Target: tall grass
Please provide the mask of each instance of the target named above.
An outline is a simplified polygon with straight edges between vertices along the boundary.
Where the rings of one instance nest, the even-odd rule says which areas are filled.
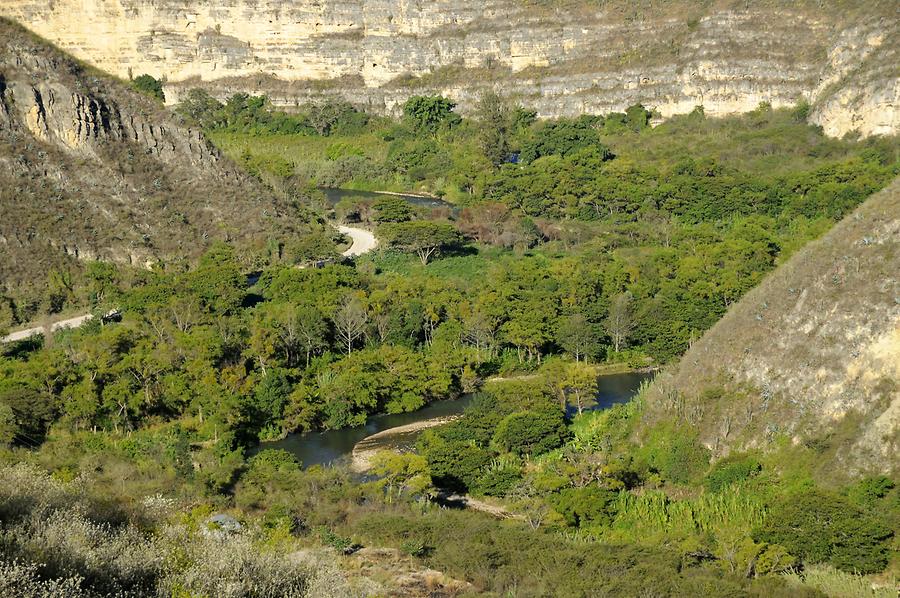
[[[900,581],[894,579],[884,585],[877,587],[873,587],[871,578],[856,574],[847,573],[826,565],[814,565],[806,567],[802,573],[796,572],[786,573],[785,577],[793,587],[811,587],[825,594],[831,598],[896,598],[900,592]]]
[[[717,494],[706,494],[696,499],[674,501],[660,491],[651,491],[640,495],[624,491],[619,494],[616,503],[617,516],[613,524],[613,529],[637,540],[645,535],[672,534],[680,535],[700,533],[715,534],[738,527],[748,530],[763,521],[765,509],[761,502],[737,489],[733,488]]]

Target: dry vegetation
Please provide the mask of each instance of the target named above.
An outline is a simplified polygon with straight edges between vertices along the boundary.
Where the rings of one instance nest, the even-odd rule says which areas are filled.
[[[235,243],[247,263],[285,239],[308,230],[305,215],[285,197],[278,197],[238,170],[212,147],[198,131],[192,131],[154,101],[125,88],[120,82],[90,70],[8,22],[0,21],[0,174],[0,292],[43,286],[49,271],[71,267],[77,259],[105,259],[142,267],[148,262],[191,261],[218,239]]]
[[[658,379],[649,405],[660,419],[678,418],[702,429],[706,444],[720,453],[744,446],[763,446],[785,436],[814,448],[820,453],[815,466],[828,475],[854,475],[864,463],[886,473],[900,470],[898,426],[900,342],[897,332],[900,321],[898,269],[900,262],[900,180],[866,201],[825,236],[807,245],[730,310],[707,334],[686,353],[672,373]],[[835,462],[842,466],[827,472]]]

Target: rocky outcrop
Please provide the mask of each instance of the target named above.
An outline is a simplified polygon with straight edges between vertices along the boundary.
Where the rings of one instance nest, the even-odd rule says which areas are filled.
[[[0,293],[42,285],[48,272],[84,260],[110,260],[138,266],[193,259],[218,239],[233,242],[248,259],[268,244],[306,229],[296,208],[245,175],[213,147],[199,131],[188,128],[161,105],[101,73],[92,70],[0,18]]]
[[[676,419],[700,429],[703,441],[718,455],[748,447],[764,448],[781,438],[819,450],[821,466],[839,465],[833,470],[852,473],[868,471],[900,473],[900,179],[869,199],[822,238],[807,245],[735,305],[705,336],[691,347],[674,370],[657,376],[647,398],[647,424]]]
[[[146,73],[165,78],[170,102],[191,86],[205,86],[221,97],[236,91],[265,93],[285,107],[332,94],[377,111],[391,112],[412,93],[435,92],[452,96],[466,110],[480,90],[493,87],[548,116],[619,110],[640,100],[665,116],[687,112],[701,103],[711,115],[749,111],[766,101],[777,107],[805,100],[813,104],[812,120],[834,136],[856,131],[863,135],[893,133],[898,130],[898,21],[895,2],[870,0],[855,7],[810,1],[753,3],[723,1],[700,4],[686,0],[654,4],[629,1],[548,3],[505,0],[420,2],[412,0],[343,0],[339,1],[233,0],[212,3],[192,0],[52,0],[4,0],[0,11],[90,63],[122,77]]]
[[[127,94],[127,101],[143,104],[137,112],[121,111],[115,92],[101,88],[100,80],[95,78],[92,86],[87,87],[70,70],[73,65],[67,57],[33,53],[34,46],[27,44],[7,43],[3,57],[4,77],[2,96],[9,124],[20,122],[38,139],[78,153],[96,155],[97,148],[111,141],[128,141],[137,143],[153,155],[165,161],[189,159],[194,165],[211,164],[220,160],[220,155],[198,130],[166,123],[169,118],[161,109],[140,98]],[[47,74],[42,78],[34,78],[41,73]]]

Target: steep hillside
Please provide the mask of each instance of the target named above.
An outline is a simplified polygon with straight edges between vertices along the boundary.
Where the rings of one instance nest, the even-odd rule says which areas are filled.
[[[231,0],[223,3],[191,0],[52,0],[3,0],[0,11],[84,59],[122,77],[147,73],[168,79],[167,97],[174,102],[185,89],[203,84],[222,97],[235,91],[265,93],[286,107],[323,93],[339,95],[373,110],[391,111],[412,93],[439,92],[455,98],[465,110],[480,90],[492,86],[549,116],[620,110],[639,101],[667,115],[688,112],[701,103],[711,115],[745,112],[766,101],[777,107],[807,100],[813,105],[812,119],[833,136],[856,130],[865,135],[898,131],[898,18],[895,1],[875,0],[863,2],[766,0],[762,2],[665,0],[511,0],[414,2],[403,0],[321,2],[309,0]]]
[[[217,239],[232,241],[248,256],[264,246],[270,236],[286,236],[304,229],[297,210],[242,174],[210,145],[199,131],[187,128],[161,106],[36,39],[16,25],[0,20],[0,291],[42,284],[48,270],[71,258],[103,259],[143,266],[150,262],[195,257]]]
[[[766,447],[784,435],[821,453],[821,464],[836,465],[852,474],[865,470],[900,471],[900,212],[900,179],[868,200],[823,237],[804,248],[747,295],[683,356],[677,368],[656,378],[648,400],[648,424],[673,418],[699,428],[704,442],[718,454],[745,447]]]

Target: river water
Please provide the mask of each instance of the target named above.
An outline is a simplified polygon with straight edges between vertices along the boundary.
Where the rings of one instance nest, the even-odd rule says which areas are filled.
[[[460,414],[471,401],[471,396],[466,395],[458,399],[437,401],[415,412],[389,415],[377,415],[369,418],[365,426],[305,434],[292,434],[279,441],[262,444],[261,449],[283,449],[295,455],[305,467],[316,465],[327,465],[350,455],[354,446],[360,441],[373,434],[392,428],[435,418]],[[653,374],[633,372],[600,376],[598,380],[598,395],[596,404],[591,406],[590,410],[603,409],[630,400],[637,392],[642,382],[651,378]],[[403,435],[403,442],[408,443],[413,441],[416,434]],[[392,437],[389,442],[395,443],[400,439]]]
[[[333,206],[345,198],[363,198],[373,200],[385,197],[385,194],[378,193],[367,191],[357,191],[333,188],[320,188],[319,190],[324,194],[329,205]],[[396,194],[396,196],[402,198],[408,203],[415,206],[428,209],[442,208],[455,209],[454,205],[438,198],[424,197],[414,195]]]

